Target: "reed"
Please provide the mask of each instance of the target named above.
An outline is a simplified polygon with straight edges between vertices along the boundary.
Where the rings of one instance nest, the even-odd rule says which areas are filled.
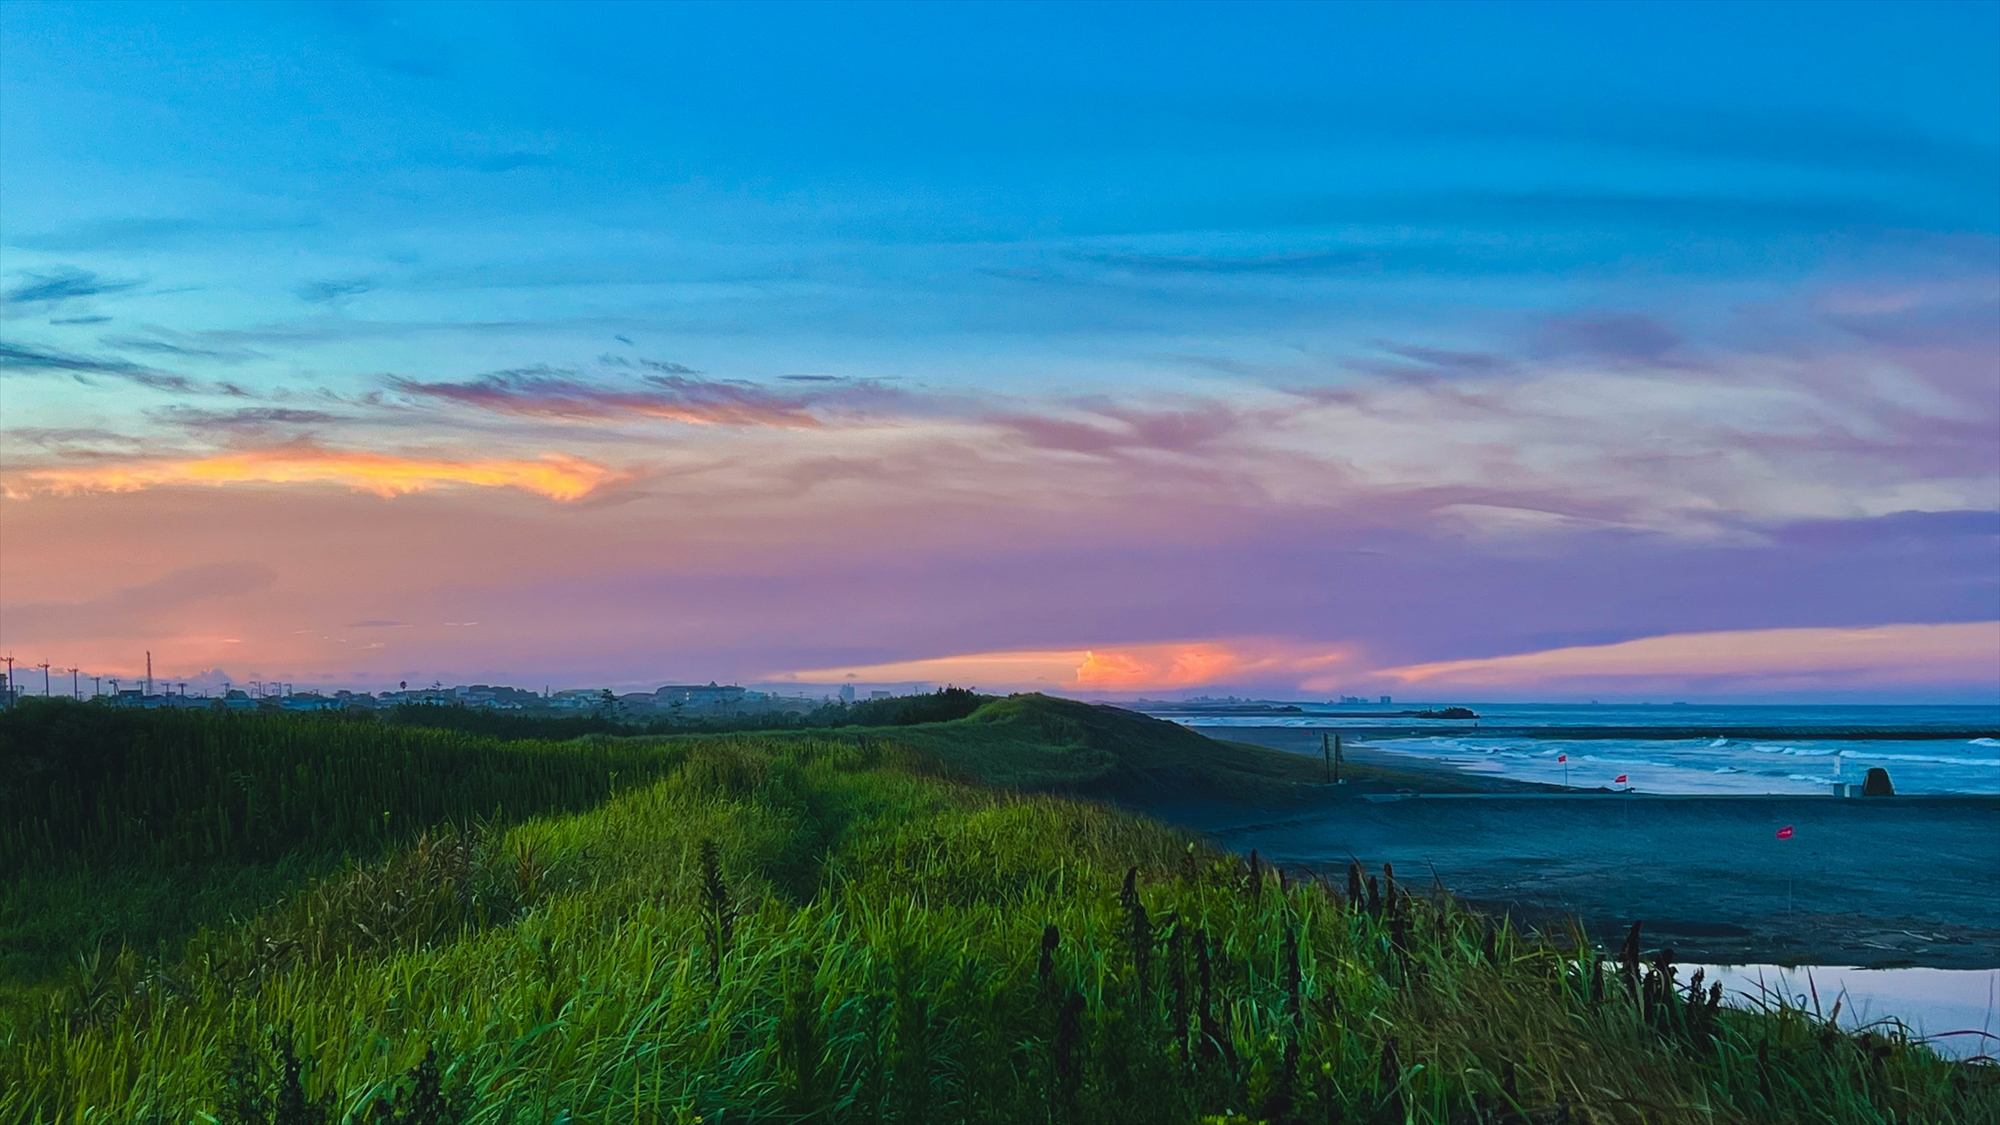
[[[276,1122],[379,1120],[405,1125],[690,1121],[1188,1123],[1205,1120],[1463,1122],[1991,1122],[2000,1112],[2000,1083],[1992,1068],[1945,1062],[1893,1025],[1849,1036],[1813,1011],[1730,1009],[1631,934],[1636,989],[1601,988],[1602,954],[1580,933],[1556,939],[1521,933],[1351,868],[1345,902],[1308,878],[1246,888],[1238,860],[1144,819],[1074,800],[962,784],[910,766],[891,734],[697,738],[642,747],[657,760],[627,769],[594,807],[454,826],[444,817],[176,950],[103,949],[0,1021],[0,1122]]]

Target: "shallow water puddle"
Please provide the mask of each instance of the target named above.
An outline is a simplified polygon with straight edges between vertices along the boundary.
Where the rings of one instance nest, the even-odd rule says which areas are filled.
[[[1741,1007],[1784,1004],[1829,1016],[1839,1000],[1838,1026],[1849,1031],[1896,1020],[1941,1053],[1955,1058],[2000,1057],[2000,969],[1956,970],[1914,967],[1873,969],[1830,966],[1747,965],[1678,965],[1678,980],[1684,985],[1695,968],[1705,969],[1707,982],[1722,982],[1726,1003]]]

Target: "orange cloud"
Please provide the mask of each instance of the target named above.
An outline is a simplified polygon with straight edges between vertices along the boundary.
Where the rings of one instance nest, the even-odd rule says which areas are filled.
[[[789,672],[774,678],[805,683],[837,683],[851,680],[878,683],[954,683],[995,689],[1030,688],[1116,692],[1189,688],[1227,681],[1318,672],[1349,659],[1346,651],[1311,648],[1264,638],[1110,646],[1078,649],[976,653],[881,664]]]
[[[1073,686],[1088,690],[1126,690],[1191,687],[1217,682],[1255,667],[1264,660],[1238,652],[1222,643],[1149,646],[1107,651],[1088,651],[1075,670]]]
[[[1849,676],[1860,674],[1877,681],[2000,682],[2000,621],[1936,625],[1893,625],[1864,628],[1794,628],[1663,635],[1607,645],[1581,646],[1489,658],[1418,664],[1382,670],[1375,675],[1417,685],[1514,685],[1577,677],[1690,676]]]
[[[128,492],[175,484],[302,483],[333,483],[386,497],[422,491],[449,484],[515,488],[562,501],[576,500],[627,475],[600,464],[564,454],[548,454],[536,459],[483,459],[453,460],[327,449],[306,445],[179,460],[161,460],[76,468],[35,470],[23,475],[22,484],[8,487],[8,495],[18,497],[39,493]]]

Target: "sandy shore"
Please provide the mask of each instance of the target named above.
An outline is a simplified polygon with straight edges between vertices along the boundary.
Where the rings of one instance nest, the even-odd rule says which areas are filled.
[[[1355,750],[1352,760],[1374,764],[1388,758],[1410,778],[1400,789],[1423,790],[1428,776],[1462,791],[1448,795],[1402,796],[1394,792],[1322,793],[1298,805],[1271,810],[1189,802],[1151,810],[1241,852],[1254,848],[1278,863],[1340,871],[1354,857],[1376,870],[1389,861],[1406,884],[1443,887],[1468,900],[1543,926],[1579,916],[1599,942],[1612,942],[1633,920],[1644,920],[1650,947],[1670,943],[1683,960],[1967,968],[2000,967],[2000,798],[1683,797],[1563,793],[1516,782],[1463,793],[1469,775],[1446,767],[1411,770],[1409,758]],[[1275,746],[1311,732],[1234,729],[1225,737]],[[1795,830],[1788,841],[1776,836],[1788,824]]]
[[[1343,757],[1352,774],[1361,774],[1357,792],[1492,792],[1501,793],[1558,792],[1562,789],[1533,782],[1469,772],[1448,764],[1414,755],[1387,752],[1349,741],[1343,748]],[[1246,743],[1293,752],[1313,760],[1321,760],[1321,731],[1297,728],[1195,728],[1213,739]]]

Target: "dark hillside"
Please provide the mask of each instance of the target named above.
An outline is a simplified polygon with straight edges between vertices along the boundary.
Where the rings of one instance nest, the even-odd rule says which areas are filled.
[[[1216,740],[1181,725],[1117,707],[1028,694],[990,701],[964,720],[878,732],[920,752],[948,774],[980,783],[1033,791],[1061,792],[1143,806],[1187,800],[1225,800],[1250,803],[1286,802],[1330,795],[1323,762],[1313,757],[1245,743]],[[1472,786],[1443,777],[1348,763],[1343,769],[1344,795],[1408,788],[1438,792],[1471,790]]]

